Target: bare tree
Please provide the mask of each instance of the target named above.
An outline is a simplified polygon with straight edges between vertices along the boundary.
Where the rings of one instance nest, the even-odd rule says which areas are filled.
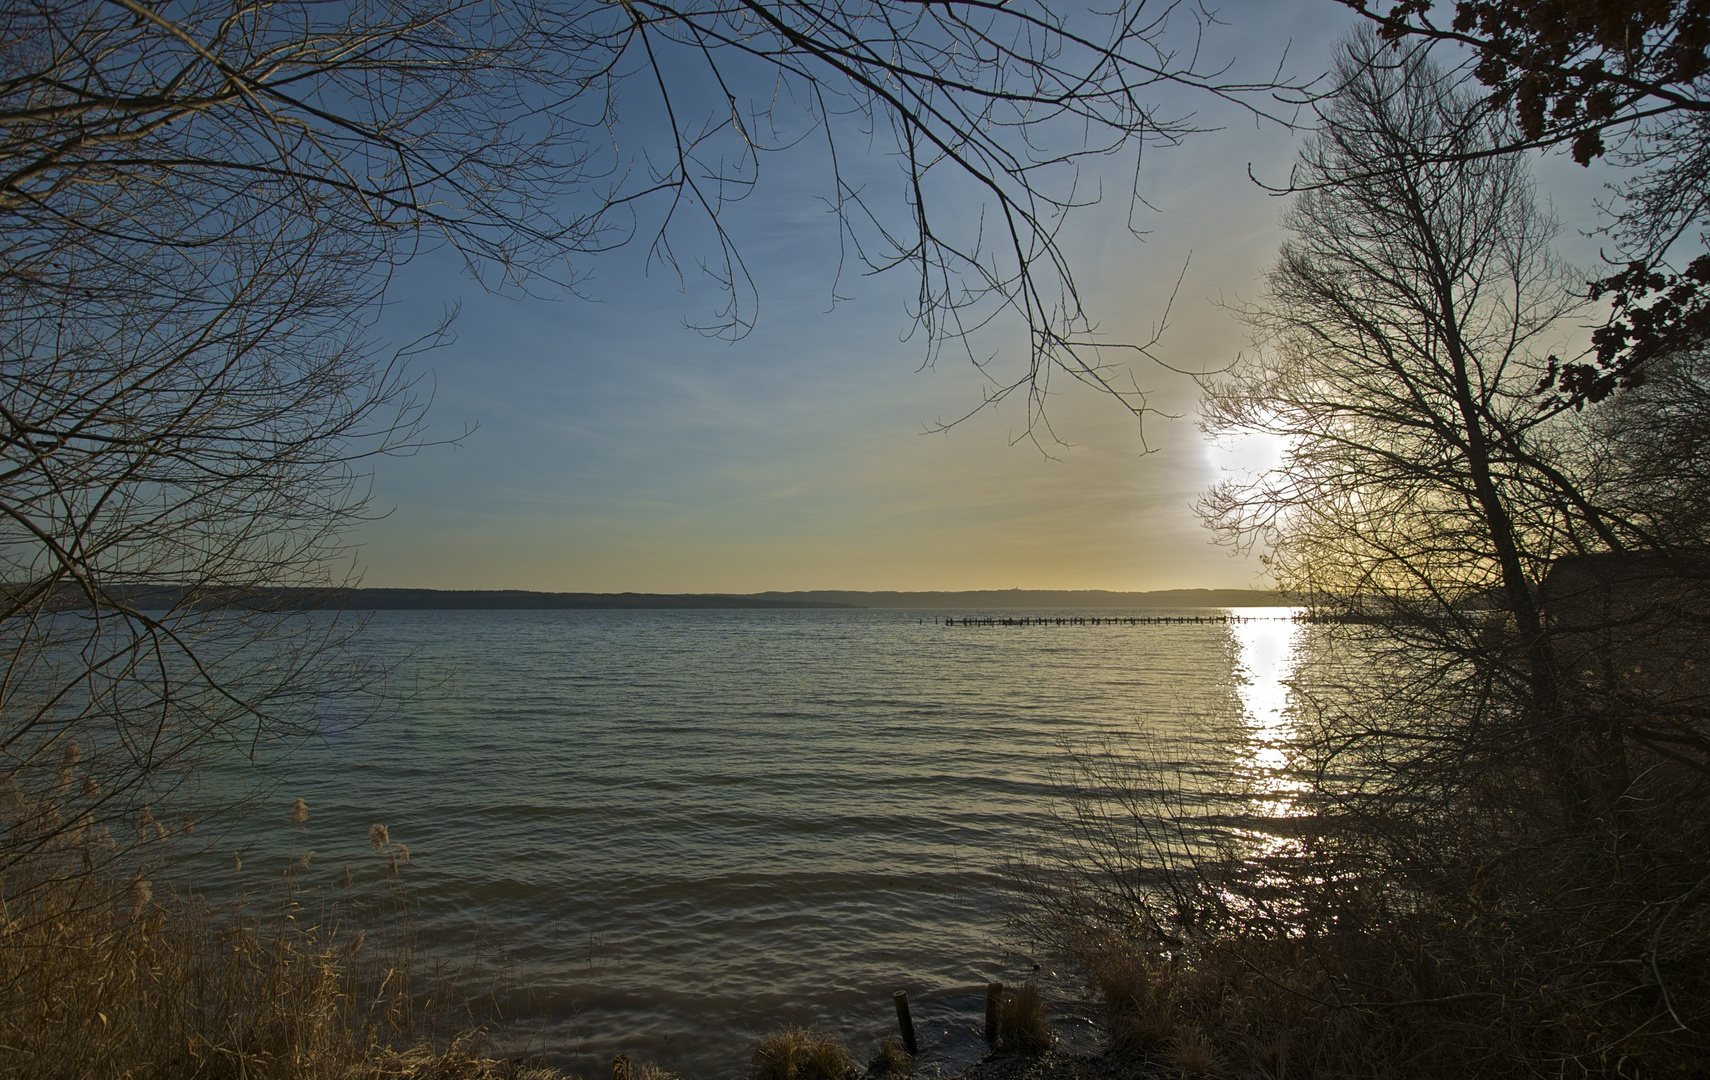
[[[367,252],[326,227],[252,214],[248,233],[234,229],[183,252],[137,246],[123,262],[75,242],[45,253],[40,278],[12,274],[0,325],[0,622],[0,768],[13,829],[3,857],[9,862],[71,837],[87,843],[98,826],[122,842],[184,828],[183,805],[167,806],[176,784],[209,756],[314,729],[317,694],[373,688],[339,647],[355,624],[272,609],[265,599],[273,589],[341,585],[349,568],[341,534],[364,513],[364,458],[414,446],[421,409],[400,356],[380,356],[351,317],[366,301]],[[179,191],[151,204],[132,198],[127,224],[139,229],[174,225]]]
[[[105,825],[118,837],[165,830],[165,787],[212,748],[311,729],[318,693],[363,683],[339,647],[346,625],[267,609],[267,588],[343,584],[350,572],[343,529],[365,512],[365,460],[416,444],[421,413],[402,353],[384,352],[364,329],[396,266],[427,246],[450,246],[490,288],[575,287],[589,256],[636,241],[672,270],[699,260],[728,300],[703,329],[740,336],[753,323],[755,299],[727,212],[755,187],[762,162],[793,149],[821,156],[847,256],[863,270],[914,272],[928,358],[953,341],[985,364],[978,333],[1008,319],[1029,341],[1014,369],[991,368],[990,401],[1020,393],[1037,422],[1053,370],[1095,384],[1141,412],[1145,402],[1102,362],[1057,233],[1067,213],[1098,195],[1080,184],[1080,163],[1179,140],[1192,124],[1154,112],[1144,95],[1169,84],[1263,108],[1269,79],[1243,85],[1197,54],[1208,13],[1182,1],[1067,14],[1040,3],[702,4],[454,0],[324,4],[297,0],[30,0],[0,7],[0,649],[0,765],[19,852]],[[877,144],[897,167],[883,192],[866,159]]]
[[[1639,523],[1634,531],[1654,540],[1653,547],[1668,550],[1700,550],[1710,542],[1710,358],[1702,347],[1661,354],[1648,366],[1645,383],[1619,396],[1592,424],[1591,452],[1598,500],[1622,519]]]
[[[1663,380],[1635,405],[1593,420],[1568,404],[1537,399],[1585,307],[1569,289],[1576,275],[1549,252],[1556,224],[1537,208],[1521,161],[1513,154],[1484,154],[1509,138],[1505,126],[1422,54],[1398,58],[1367,36],[1338,70],[1344,88],[1324,112],[1321,131],[1301,155],[1308,186],[1285,220],[1297,238],[1285,245],[1263,301],[1244,312],[1256,330],[1257,351],[1228,379],[1208,386],[1206,421],[1212,431],[1264,431],[1287,446],[1282,464],[1266,476],[1219,486],[1201,505],[1210,523],[1235,543],[1267,542],[1271,566],[1285,585],[1381,616],[1400,642],[1509,688],[1490,704],[1517,709],[1551,739],[1601,741],[1563,706],[1560,665],[1539,591],[1559,559],[1604,552],[1685,552],[1707,540],[1683,493],[1704,456],[1695,364],[1678,357]],[[1560,745],[1564,811],[1601,784],[1584,776],[1615,750]]]
[[[1537,206],[1520,157],[1498,151],[1514,132],[1421,50],[1397,54],[1369,31],[1350,42],[1300,163],[1302,188],[1285,220],[1292,234],[1248,317],[1256,349],[1207,387],[1206,424],[1214,434],[1266,432],[1283,447],[1277,468],[1214,489],[1201,508],[1231,543],[1266,543],[1280,585],[1312,596],[1316,615],[1295,689],[1297,812],[1268,851],[1183,846],[1168,810],[1143,796],[1164,781],[1094,775],[1071,809],[1076,851],[1061,877],[1033,876],[1046,907],[1036,926],[1087,961],[1132,1040],[1155,1042],[1182,1029],[1213,1033],[1219,1052],[1265,1069],[1362,1075],[1598,1075],[1689,1066],[1705,1053],[1707,900],[1702,853],[1710,828],[1703,690],[1684,665],[1703,656],[1699,592],[1682,593],[1682,571],[1703,539],[1695,499],[1676,501],[1662,455],[1683,454],[1684,483],[1702,467],[1702,417],[1690,369],[1634,391],[1631,408],[1671,414],[1621,426],[1631,445],[1613,446],[1604,427],[1623,418],[1537,397],[1553,353],[1579,333],[1573,272],[1550,253],[1554,222]]]
[[[1056,239],[1066,212],[1101,195],[1080,183],[1080,163],[1181,139],[1192,122],[1159,114],[1144,98],[1149,89],[1174,84],[1262,109],[1275,79],[1239,82],[1199,58],[1199,33],[1210,16],[1186,2],[1122,4],[1108,12],[1059,13],[1042,4],[697,4],[439,0],[423,4],[193,3],[161,7],[115,2],[10,5],[0,35],[10,77],[0,84],[0,201],[18,229],[72,230],[93,246],[129,215],[126,194],[154,184],[186,185],[185,208],[264,198],[371,242],[381,263],[433,237],[453,243],[492,284],[520,286],[531,273],[574,283],[576,257],[643,239],[653,256],[675,269],[685,244],[729,299],[704,329],[739,335],[753,324],[755,295],[725,212],[755,187],[763,160],[796,147],[822,154],[845,250],[865,270],[910,269],[919,281],[914,311],[930,355],[1001,318],[1014,317],[1028,336],[1027,357],[1013,375],[994,374],[993,400],[1024,389],[1036,419],[1051,371],[1064,371],[1142,407],[1098,358],[1070,267]],[[877,143],[898,165],[894,187],[850,167]],[[130,241],[186,246],[207,230],[126,235]],[[27,242],[12,241],[8,267],[38,266]]]
[[[1549,252],[1556,224],[1538,209],[1522,164],[1514,155],[1482,156],[1504,133],[1479,119],[1478,99],[1454,91],[1451,78],[1417,55],[1394,62],[1367,37],[1338,72],[1342,86],[1300,159],[1308,187],[1284,220],[1294,234],[1270,275],[1266,298],[1243,312],[1256,331],[1256,349],[1228,379],[1208,384],[1205,416],[1209,431],[1264,431],[1287,446],[1281,466],[1250,483],[1231,481],[1211,492],[1202,505],[1210,524],[1238,542],[1267,541],[1271,566],[1284,586],[1329,596],[1380,598],[1391,615],[1426,610],[1433,626],[1445,612],[1469,644],[1482,630],[1467,601],[1487,596],[1514,619],[1529,670],[1531,707],[1541,715],[1553,712],[1553,673],[1535,586],[1559,554],[1622,545],[1614,525],[1585,499],[1555,450],[1570,419],[1560,410],[1539,409],[1535,393],[1549,353],[1573,333],[1573,273]]]

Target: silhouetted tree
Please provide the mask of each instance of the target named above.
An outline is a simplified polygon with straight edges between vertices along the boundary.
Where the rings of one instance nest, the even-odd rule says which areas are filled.
[[[1615,1075],[1691,1068],[1704,1056],[1710,909],[1702,854],[1710,837],[1710,747],[1699,664],[1708,645],[1686,550],[1704,542],[1701,493],[1673,496],[1706,466],[1700,375],[1679,352],[1634,394],[1597,411],[1539,401],[1535,388],[1583,309],[1572,270],[1550,254],[1556,224],[1539,208],[1507,123],[1420,49],[1396,53],[1369,31],[1356,37],[1336,66],[1337,93],[1319,103],[1320,128],[1303,150],[1286,242],[1260,299],[1245,309],[1256,349],[1207,386],[1206,425],[1213,434],[1268,433],[1281,447],[1276,468],[1219,486],[1202,503],[1208,522],[1236,544],[1264,542],[1281,586],[1311,595],[1320,621],[1303,634],[1293,693],[1292,821],[1221,812],[1209,821],[1172,815],[1169,778],[1096,760],[1072,791],[1065,863],[1030,875],[1041,904],[1031,926],[1084,962],[1111,1001],[1115,1037],[1131,1046],[1192,1037],[1257,1073],[1411,1076]],[[1210,823],[1230,826],[1222,851],[1204,838]]]
[[[1615,526],[1586,499],[1554,449],[1566,418],[1560,410],[1539,410],[1534,394],[1550,348],[1571,332],[1574,273],[1550,253],[1556,223],[1538,208],[1522,162],[1513,154],[1485,154],[1504,139],[1501,127],[1480,120],[1481,103],[1419,53],[1396,61],[1368,35],[1338,67],[1340,91],[1323,106],[1321,127],[1300,155],[1305,188],[1284,220],[1293,235],[1270,274],[1265,298],[1242,312],[1256,332],[1255,349],[1224,378],[1208,382],[1204,414],[1209,432],[1266,432],[1286,447],[1281,465],[1257,479],[1226,481],[1203,501],[1209,524],[1239,543],[1264,542],[1272,570],[1286,589],[1383,604],[1389,616],[1428,611],[1432,626],[1447,612],[1468,641],[1478,636],[1483,615],[1464,610],[1469,599],[1488,596],[1514,619],[1530,671],[1529,706],[1543,716],[1554,712],[1554,674],[1535,590],[1552,560],[1564,552],[1621,545]]]

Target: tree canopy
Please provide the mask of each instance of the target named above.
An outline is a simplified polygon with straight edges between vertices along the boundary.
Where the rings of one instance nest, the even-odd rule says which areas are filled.
[[[1457,0],[1446,24],[1430,0],[1399,0],[1386,6],[1369,0],[1340,0],[1374,21],[1382,38],[1397,43],[1420,40],[1463,46],[1472,52],[1471,75],[1487,92],[1487,106],[1510,119],[1515,130],[1490,152],[1563,145],[1582,166],[1603,157],[1625,170],[1607,228],[1615,244],[1615,270],[1590,282],[1590,298],[1613,302],[1613,313],[1586,356],[1556,362],[1542,383],[1577,406],[1602,401],[1619,388],[1639,385],[1652,359],[1696,345],[1710,332],[1710,156],[1710,6],[1696,0]]]

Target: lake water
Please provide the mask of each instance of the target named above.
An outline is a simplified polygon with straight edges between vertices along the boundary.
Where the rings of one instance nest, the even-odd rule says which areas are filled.
[[[1005,932],[1005,860],[1051,847],[1067,748],[1142,752],[1182,768],[1205,790],[1263,789],[1286,738],[1285,684],[1303,633],[1283,609],[1245,609],[1246,623],[947,628],[927,613],[892,611],[381,611],[364,632],[361,647],[398,663],[402,708],[359,726],[328,701],[323,740],[265,766],[278,787],[249,823],[224,836],[254,870],[279,854],[290,800],[304,798],[311,816],[297,842],[318,852],[307,877],[376,865],[364,834],[377,821],[413,852],[406,869],[424,935],[453,949],[479,930],[499,968],[505,1051],[532,1051],[596,1077],[620,1051],[705,1080],[739,1076],[753,1035],[787,1022],[839,1030],[864,1054],[892,1026],[892,991],[908,990],[922,1034],[926,1071],[951,1069],[977,1055],[984,983],[1066,979]]]

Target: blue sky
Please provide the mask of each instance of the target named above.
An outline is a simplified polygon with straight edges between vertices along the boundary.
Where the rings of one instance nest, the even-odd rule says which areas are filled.
[[[1139,361],[1132,376],[1164,413],[1140,425],[1113,401],[1059,379],[1049,408],[1062,444],[1042,449],[1023,438],[1026,417],[1005,403],[940,434],[928,429],[979,404],[985,381],[951,352],[924,370],[922,344],[906,339],[908,276],[842,276],[832,305],[838,233],[824,205],[823,162],[803,151],[766,162],[760,188],[729,218],[759,286],[758,325],[738,342],[706,338],[685,325],[707,319],[720,301],[708,288],[647,263],[639,245],[584,263],[583,297],[506,298],[485,293],[442,253],[420,257],[399,276],[378,330],[394,343],[415,336],[449,306],[459,306],[455,343],[420,361],[435,387],[431,435],[467,437],[376,466],[374,508],[388,512],[355,535],[366,585],[616,591],[750,592],[771,589],[1158,588],[1265,586],[1257,561],[1216,546],[1192,514],[1192,500],[1226,468],[1262,458],[1263,448],[1211,448],[1195,425],[1193,381]],[[1147,338],[1187,264],[1160,353],[1178,368],[1217,368],[1242,349],[1245,332],[1220,303],[1254,295],[1279,242],[1281,202],[1247,180],[1247,169],[1283,178],[1297,137],[1211,100],[1182,95],[1167,103],[1214,128],[1177,148],[1147,150],[1139,180],[1156,213],[1143,212],[1144,242],[1126,231],[1126,200],[1112,198],[1077,213],[1065,232],[1088,307],[1112,341]],[[1229,4],[1211,48],[1262,76],[1288,46],[1290,73],[1318,72],[1350,20],[1332,0],[1297,0],[1284,4]],[[1586,179],[1555,167],[1578,210],[1594,190]],[[1106,191],[1125,191],[1127,164],[1113,162]],[[879,157],[862,165],[881,181],[890,165]],[[997,362],[1019,358],[1012,339]]]

